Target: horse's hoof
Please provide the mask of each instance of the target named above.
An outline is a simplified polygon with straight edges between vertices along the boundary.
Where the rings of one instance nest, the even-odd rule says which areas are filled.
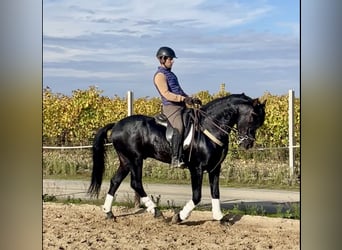
[[[225,214],[221,220],[220,219],[220,224],[226,226],[231,226],[241,219],[242,217],[242,215],[235,214],[237,215],[231,214],[226,214],[226,216]]]
[[[108,212],[106,214],[106,219],[110,219],[116,221],[116,218],[112,212],[112,211]]]
[[[154,217],[155,218],[164,218],[163,214],[162,213],[159,209],[155,208]]]
[[[171,224],[176,224],[182,222],[181,217],[180,219],[180,214],[178,213],[176,213],[173,217],[171,221]]]

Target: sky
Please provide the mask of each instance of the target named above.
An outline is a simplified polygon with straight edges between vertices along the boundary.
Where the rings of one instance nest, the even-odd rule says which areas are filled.
[[[71,94],[73,90],[84,89],[95,86],[106,96],[126,96],[127,91],[132,91],[135,97],[155,97],[159,95],[153,83],[153,76],[160,64],[155,56],[159,47],[166,46],[173,48],[177,55],[172,70],[177,76],[184,91],[190,96],[204,90],[215,95],[220,89],[220,85],[224,82],[226,91],[233,93],[244,93],[252,97],[259,97],[268,92],[274,95],[282,95],[293,89],[296,97],[300,95],[300,0],[186,0],[161,1],[153,0],[43,0],[43,88],[49,87],[54,93]]]

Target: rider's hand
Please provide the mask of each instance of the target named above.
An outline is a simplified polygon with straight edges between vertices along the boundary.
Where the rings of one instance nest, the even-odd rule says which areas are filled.
[[[202,101],[201,100],[197,98],[193,98],[192,100],[193,104],[198,105],[202,106],[200,105],[202,105]]]
[[[185,97],[184,102],[188,105],[200,105],[200,106],[202,105],[202,101],[200,99],[196,98],[189,97]]]
[[[188,96],[189,97],[185,97],[184,102],[188,105],[193,105],[193,98]]]

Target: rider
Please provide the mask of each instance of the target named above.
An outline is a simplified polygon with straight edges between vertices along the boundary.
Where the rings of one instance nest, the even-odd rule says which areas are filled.
[[[176,75],[171,70],[175,58],[177,58],[174,50],[169,47],[160,47],[155,55],[159,61],[160,65],[154,75],[154,83],[162,99],[162,113],[166,115],[173,128],[173,132],[171,144],[172,148],[172,154],[171,167],[184,167],[182,142],[183,142],[183,124],[182,115],[183,111],[186,106],[185,104],[191,105],[196,104],[201,105],[202,103],[199,99],[190,97],[184,92],[179,83]]]

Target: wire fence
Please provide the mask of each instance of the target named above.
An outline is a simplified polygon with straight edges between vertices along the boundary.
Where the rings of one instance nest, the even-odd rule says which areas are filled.
[[[84,146],[80,145],[81,146],[44,146],[41,148],[46,149],[55,149],[59,150],[70,149],[83,149],[92,148],[92,145],[88,145]],[[108,144],[105,144],[105,146],[109,146],[113,144],[110,143],[106,143]]]
[[[228,154],[222,164],[220,178],[220,183],[228,186],[234,183],[249,186],[259,185],[259,187],[270,186],[284,187],[295,184],[299,186],[300,180],[300,145],[294,146],[295,154],[295,161],[294,176],[291,176],[288,161],[288,147],[263,147],[252,148],[248,150],[238,149],[229,149]],[[92,145],[75,145],[73,146],[43,146],[43,177],[63,176],[89,179],[92,169]],[[149,158],[144,160],[144,165],[143,178],[162,183],[180,183],[189,184],[191,179],[190,172],[182,170],[166,167],[168,164]],[[115,150],[106,150],[106,169],[104,175],[104,179],[110,179],[119,167],[119,161],[117,156]],[[203,181],[207,183],[208,175],[204,175]],[[108,148],[112,143],[105,143]]]
[[[41,148],[46,149],[54,149],[58,150],[71,149],[83,149],[92,148],[92,145],[88,145],[82,146],[84,145],[80,145],[78,146],[44,146]],[[254,148],[248,150],[250,151],[258,151],[282,149],[288,149],[291,147],[268,147],[264,148]],[[111,146],[112,144],[113,143],[108,143],[104,145],[107,146]],[[299,148],[300,146],[301,145],[296,145],[292,147],[295,148]]]

